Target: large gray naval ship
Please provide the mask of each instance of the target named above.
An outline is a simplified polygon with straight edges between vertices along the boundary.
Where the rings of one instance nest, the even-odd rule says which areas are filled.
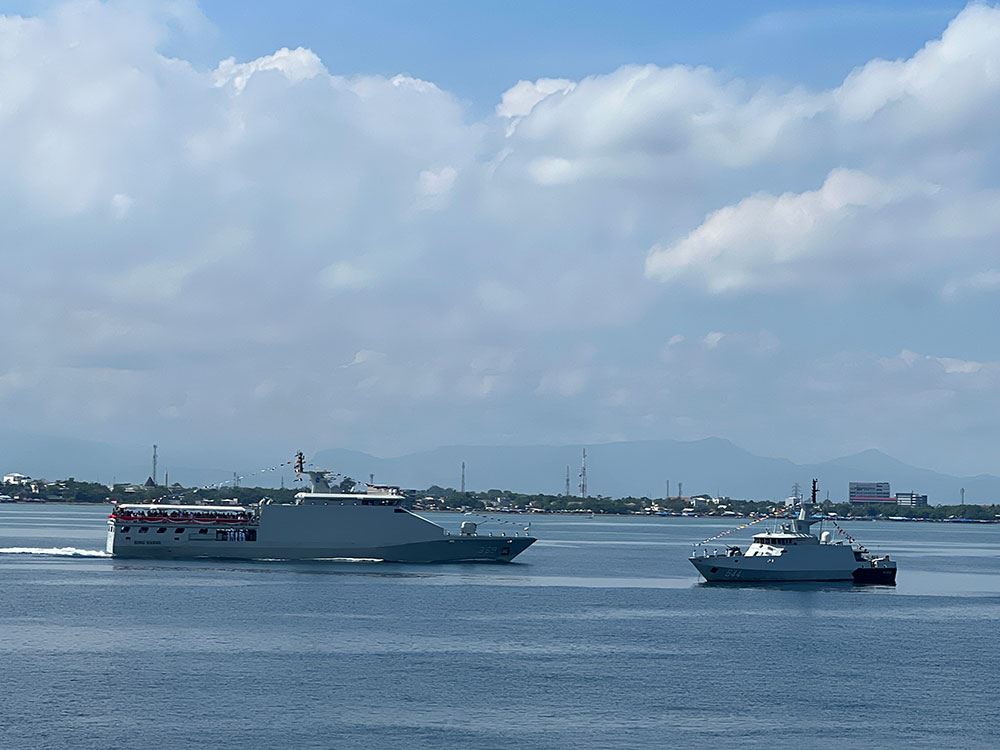
[[[859,584],[895,584],[897,565],[888,555],[875,555],[862,548],[832,540],[830,532],[824,532],[820,538],[810,532],[811,526],[819,521],[811,517],[816,505],[817,481],[813,480],[811,501],[802,501],[798,516],[771,531],[756,534],[745,553],[737,546],[729,546],[723,552],[703,550],[691,556],[690,561],[708,582],[762,583],[767,582],[815,582],[852,581]]]
[[[291,502],[264,500],[249,506],[134,504],[117,504],[109,518],[106,549],[114,557],[143,558],[171,558],[282,559],[286,560],[353,559],[416,563],[510,561],[537,540],[525,532],[501,535],[483,534],[472,521],[463,521],[458,535],[400,506],[403,494],[390,488],[370,488],[364,493],[332,492],[325,472],[309,471],[313,491],[297,493]]]

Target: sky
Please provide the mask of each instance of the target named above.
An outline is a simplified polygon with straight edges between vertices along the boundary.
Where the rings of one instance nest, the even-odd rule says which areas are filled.
[[[956,474],[1000,473],[1000,353],[995,332],[1000,281],[1000,8],[979,3],[672,3],[525,2],[229,3],[6,2],[0,10],[0,430],[247,456],[247,465],[285,460],[292,451],[340,447],[388,456],[444,445],[585,444],[641,439],[724,437],[755,453],[811,463],[875,447],[911,464]]]

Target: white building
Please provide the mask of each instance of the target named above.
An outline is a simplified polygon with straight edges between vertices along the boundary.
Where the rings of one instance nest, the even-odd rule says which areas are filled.
[[[891,497],[889,482],[849,482],[849,500],[851,504],[896,504],[895,498]]]
[[[12,484],[25,485],[32,480],[29,476],[15,472],[2,477],[3,484]]]

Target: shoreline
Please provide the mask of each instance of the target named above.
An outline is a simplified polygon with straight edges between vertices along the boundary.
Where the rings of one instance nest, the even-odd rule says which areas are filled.
[[[492,511],[469,511],[451,508],[443,509],[414,508],[413,512],[444,513],[463,515],[468,514],[484,516],[516,516],[520,517],[547,516],[574,517],[590,520],[603,517],[616,518],[688,518],[726,520],[738,522],[760,518],[762,516],[726,516],[696,513],[679,514],[635,513],[582,513],[578,511],[536,511],[514,510]],[[831,519],[844,522],[863,521],[881,521],[897,523],[924,523],[973,524],[981,525],[1000,524],[1000,519],[974,519],[961,517],[940,519],[899,517],[854,516],[836,516]],[[7,505],[84,506],[94,506],[113,505],[115,501],[15,500],[0,502],[0,507]]]

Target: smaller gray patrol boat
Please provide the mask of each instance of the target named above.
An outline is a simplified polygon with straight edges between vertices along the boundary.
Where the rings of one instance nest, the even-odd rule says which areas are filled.
[[[475,522],[463,521],[457,535],[401,506],[403,494],[394,488],[370,487],[363,493],[332,492],[326,472],[302,470],[299,453],[299,469],[312,478],[312,491],[297,493],[291,503],[264,500],[249,506],[137,504],[117,504],[109,518],[106,549],[113,557],[184,559],[198,558],[307,560],[326,559],[346,559],[417,563],[470,562],[508,562],[537,540],[526,532],[497,535],[480,533]]]
[[[777,582],[817,582],[850,581],[861,584],[895,584],[896,564],[889,556],[872,554],[863,548],[832,540],[828,530],[818,539],[809,529],[820,520],[810,518],[816,506],[817,481],[813,479],[811,501],[802,501],[798,516],[774,530],[753,535],[753,542],[744,553],[736,546],[728,546],[724,552],[695,552],[689,560],[707,581],[750,583]]]

